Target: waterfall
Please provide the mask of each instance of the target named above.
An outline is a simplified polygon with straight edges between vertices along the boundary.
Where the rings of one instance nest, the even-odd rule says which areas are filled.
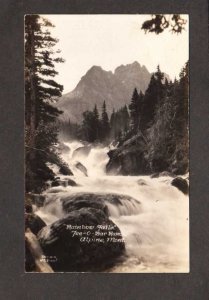
[[[175,187],[171,185],[172,178],[168,177],[151,178],[148,176],[106,176],[105,172],[105,168],[109,158],[107,154],[109,147],[92,147],[92,145],[84,145],[80,142],[74,141],[65,144],[70,148],[69,152],[62,154],[62,158],[68,163],[74,174],[74,177],[70,177],[80,185],[73,187],[72,186],[51,188],[46,192],[46,205],[35,212],[48,224],[52,223],[65,215],[60,199],[65,196],[78,193],[113,194],[121,195],[119,206],[107,200],[104,202],[107,206],[112,220],[120,229],[125,240],[127,255],[127,259],[123,262],[112,269],[112,272],[188,272],[189,268],[189,198],[181,192]],[[87,169],[88,177],[75,167],[76,162],[80,163]],[[58,175],[62,179],[68,176]],[[90,147],[88,150],[82,147]]]

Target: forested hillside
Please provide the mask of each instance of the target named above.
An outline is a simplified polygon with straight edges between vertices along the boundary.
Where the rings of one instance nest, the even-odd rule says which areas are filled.
[[[181,72],[178,80],[173,81],[168,81],[158,65],[156,72],[152,75],[147,89],[144,94],[136,88],[133,90],[133,94],[128,106],[126,105],[117,110],[113,110],[109,119],[106,109],[106,105],[105,100],[102,107],[102,112],[100,116],[99,115],[97,104],[92,111],[85,111],[83,114],[83,119],[81,124],[75,124],[69,123],[61,126],[62,131],[67,138],[84,140],[93,143],[101,143],[108,144],[114,141],[119,143],[118,149],[109,152],[110,160],[107,166],[108,172],[122,173],[123,175],[134,174],[138,174],[168,171],[182,174],[188,171],[188,63],[186,63]]]
[[[130,121],[128,131],[123,131],[119,140],[119,145],[118,149],[109,152],[110,160],[107,166],[107,172],[120,173],[124,175],[143,174],[150,174],[156,172],[168,171],[174,174],[183,174],[188,172],[188,149],[189,145],[188,132],[188,89],[189,83],[188,70],[189,66],[187,61],[180,74],[180,79],[170,83],[166,80],[163,84],[163,74],[158,67],[156,73],[152,75],[148,88],[143,96],[142,92],[139,95],[135,89],[131,103],[129,106],[130,114]]]

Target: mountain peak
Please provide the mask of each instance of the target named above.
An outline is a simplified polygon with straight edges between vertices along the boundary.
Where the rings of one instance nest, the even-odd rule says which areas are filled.
[[[140,63],[136,61],[135,61],[131,64],[130,65],[136,66],[140,66],[141,67]]]
[[[96,103],[100,111],[104,100],[106,101],[108,115],[111,113],[113,108],[117,110],[126,104],[129,104],[134,88],[144,93],[149,83],[151,74],[145,67],[135,60],[133,63],[122,65],[116,68],[114,72],[104,70],[101,66],[95,65],[91,67],[81,79],[74,90],[63,96],[61,100],[57,104],[58,108],[65,112],[59,117],[63,120],[70,120],[75,123],[82,121],[82,113],[87,110],[92,110]]]
[[[100,70],[104,71],[103,70],[101,66],[93,65],[95,66],[93,66],[89,69],[89,73],[91,71],[102,71]]]
[[[97,73],[104,72],[104,71],[101,66],[97,66],[95,65],[93,66],[87,71],[85,76],[91,74]]]
[[[121,72],[127,72],[131,70],[135,70],[137,71],[141,69],[141,66],[139,62],[135,61],[134,62],[129,64],[123,65],[123,64],[115,69],[114,74],[120,73]]]
[[[107,71],[105,70],[100,66],[95,65],[91,67],[82,78],[98,76],[105,76],[105,74],[113,75],[112,71]]]

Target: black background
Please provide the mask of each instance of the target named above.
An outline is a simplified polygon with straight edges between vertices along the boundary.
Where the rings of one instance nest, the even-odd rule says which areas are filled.
[[[51,299],[96,299],[100,300],[143,299],[209,300],[209,220],[208,155],[209,143],[208,68],[208,5],[206,0],[147,1],[131,0],[65,0],[26,0],[0,0],[0,120],[0,196],[1,200],[0,213],[0,299]],[[23,77],[24,55],[24,14],[32,14],[115,14],[188,13],[190,18],[190,273],[186,274],[119,274],[97,273],[74,273],[36,274],[24,273],[24,147],[24,81]]]

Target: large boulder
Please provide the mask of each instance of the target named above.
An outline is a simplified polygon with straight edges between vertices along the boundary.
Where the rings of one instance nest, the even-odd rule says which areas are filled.
[[[184,179],[180,177],[176,177],[176,178],[172,180],[171,185],[175,186],[176,187],[182,192],[185,194],[188,194],[189,190],[189,186],[186,179]]]
[[[64,218],[57,221],[51,225],[44,228],[39,232],[38,237],[39,242],[46,256],[57,258],[50,262],[50,263],[54,271],[102,271],[114,265],[117,261],[125,252],[125,245],[119,229],[108,217],[101,209],[85,207],[77,210],[72,211]]]
[[[70,169],[67,165],[63,163],[60,167],[59,170],[59,171],[62,175],[69,176],[73,175],[72,171]]]
[[[75,167],[79,170],[87,177],[88,177],[88,172],[86,168],[82,163],[78,162],[76,162]]]
[[[53,182],[52,180],[51,187],[55,187],[60,186],[60,181],[58,180],[54,180]]]
[[[69,186],[78,186],[78,185],[74,180],[70,179],[69,178],[67,182]]]
[[[112,211],[114,214],[114,216],[127,215],[132,215],[141,212],[141,205],[139,201],[127,195],[118,194],[112,193],[93,193],[81,192],[66,196],[62,196],[60,200],[62,203],[63,210],[67,213],[72,212],[70,211],[77,210],[83,208],[89,208],[100,209],[107,217],[111,215]]]
[[[90,193],[78,193],[74,194],[69,195],[71,196],[62,197],[61,199],[63,210],[68,213],[72,212],[72,211],[81,209],[82,208],[91,208],[98,209],[102,210],[105,215],[108,216],[109,216],[109,214],[107,206],[104,200],[104,198],[107,198],[103,195]]]
[[[146,149],[146,144],[142,136],[139,134],[124,142],[119,148],[109,151],[108,155],[109,155],[110,159],[106,167],[107,174],[124,175],[133,175],[150,174],[150,168],[149,163],[145,157]]]
[[[25,229],[29,228],[32,232],[32,234],[33,232],[36,236],[37,234],[42,228],[46,226],[46,224],[40,217],[35,214],[31,213],[26,213],[25,216]]]

